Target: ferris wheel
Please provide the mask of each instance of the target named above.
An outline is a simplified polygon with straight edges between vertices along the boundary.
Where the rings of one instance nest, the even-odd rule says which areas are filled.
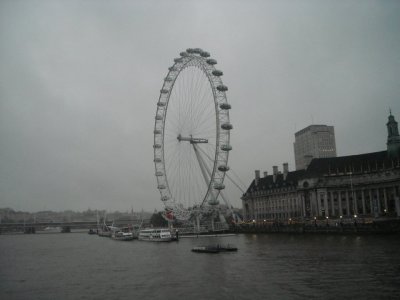
[[[228,89],[223,83],[221,79],[223,72],[215,68],[217,61],[211,58],[209,53],[198,48],[190,49],[180,53],[180,58],[175,58],[173,64],[164,80],[157,105],[154,129],[154,153],[155,175],[157,179],[157,186],[166,210],[173,213],[174,217],[180,220],[188,220],[194,212],[211,210],[219,204],[218,196],[225,187],[224,183],[225,173],[229,170],[228,163],[229,151],[233,149],[230,144],[230,130],[233,128],[229,119],[229,112],[231,105],[227,102],[226,93]]]

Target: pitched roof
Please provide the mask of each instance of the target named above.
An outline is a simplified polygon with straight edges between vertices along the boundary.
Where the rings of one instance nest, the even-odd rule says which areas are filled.
[[[386,151],[376,152],[363,154],[346,156],[326,158],[319,158],[313,159],[309,165],[306,170],[308,175],[319,175],[336,173],[357,172],[361,172],[379,170],[383,168],[389,168],[397,164],[397,160],[395,161],[389,158]]]
[[[284,174],[280,173],[277,174],[276,180],[274,183],[273,179],[273,175],[269,175],[265,177],[261,177],[259,178],[257,186],[255,184],[255,180],[254,178],[250,185],[246,192],[246,193],[257,190],[267,190],[273,188],[277,188],[293,186],[297,186],[297,184],[298,180],[307,172],[304,170],[300,170],[296,171],[288,172],[288,173],[285,181],[284,178]]]
[[[282,173],[278,173],[275,183],[273,180],[273,174],[260,178],[256,187],[254,178],[246,192],[247,193],[259,190],[266,190],[285,187],[296,186],[300,179],[312,177],[319,177],[328,174],[333,174],[353,172],[353,173],[362,172],[372,172],[386,168],[399,167],[399,160],[398,158],[394,160],[388,156],[387,151],[376,152],[363,154],[328,158],[317,158],[313,159],[307,169],[288,172],[286,180],[284,180],[284,176]]]

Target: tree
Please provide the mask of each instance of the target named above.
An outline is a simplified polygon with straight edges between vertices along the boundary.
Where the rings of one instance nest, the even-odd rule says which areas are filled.
[[[151,223],[153,227],[166,227],[168,226],[168,222],[166,221],[162,215],[162,212],[156,212],[151,216],[150,223]]]

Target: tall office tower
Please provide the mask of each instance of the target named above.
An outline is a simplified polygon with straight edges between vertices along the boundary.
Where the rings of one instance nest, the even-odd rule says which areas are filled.
[[[295,138],[294,147],[296,170],[306,169],[310,163],[313,158],[337,157],[334,130],[334,126],[320,125],[311,125],[295,133]]]

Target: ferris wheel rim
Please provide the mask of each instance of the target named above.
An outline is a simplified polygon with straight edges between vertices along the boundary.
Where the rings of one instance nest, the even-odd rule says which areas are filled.
[[[165,131],[168,108],[172,92],[176,81],[185,69],[192,67],[196,67],[200,69],[208,79],[212,93],[214,105],[216,138],[213,167],[207,190],[201,203],[200,207],[209,205],[213,205],[212,200],[216,201],[220,192],[224,187],[223,183],[226,171],[230,168],[227,166],[229,153],[232,148],[230,145],[230,131],[233,127],[230,123],[229,114],[230,106],[227,101],[226,93],[227,89],[220,78],[223,73],[215,68],[216,60],[209,58],[209,53],[197,49],[189,49],[185,52],[181,52],[181,57],[175,59],[164,81],[157,104],[154,129],[154,160],[157,183],[157,187],[161,196],[161,200],[164,204],[167,210],[171,210],[178,214],[177,218],[186,219],[189,217],[190,213],[187,208],[183,208],[177,201],[176,196],[171,191],[165,163]]]

